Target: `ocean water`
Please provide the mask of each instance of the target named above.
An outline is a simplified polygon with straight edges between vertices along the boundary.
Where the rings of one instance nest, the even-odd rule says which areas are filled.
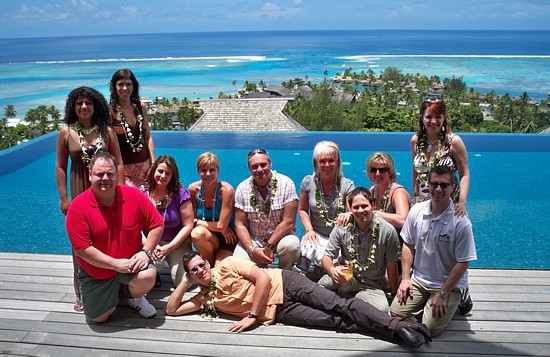
[[[67,93],[74,88],[83,85],[92,86],[109,96],[108,81],[116,70],[125,67],[132,69],[140,81],[142,97],[195,98],[217,97],[220,92],[233,93],[247,80],[258,83],[261,79],[267,84],[279,84],[292,78],[306,76],[313,82],[321,82],[326,71],[329,77],[350,67],[357,71],[372,69],[378,74],[389,66],[396,66],[406,73],[436,75],[441,77],[462,76],[468,85],[482,91],[494,90],[499,94],[508,93],[518,95],[526,91],[537,100],[547,98],[550,86],[550,31],[364,31],[306,31],[195,33],[127,35],[17,39],[0,39],[0,108],[13,103],[20,118],[26,111],[39,105],[54,105],[62,110]]]
[[[478,268],[523,269],[550,269],[548,221],[550,187],[547,183],[550,172],[550,136],[533,134],[462,134],[469,151],[469,162],[471,173],[471,186],[467,205],[475,236],[478,258],[471,266]],[[282,133],[250,132],[215,133],[211,132],[153,132],[157,154],[165,153],[173,156],[178,163],[181,179],[185,186],[199,179],[195,166],[195,160],[200,153],[210,150],[217,154],[221,163],[220,178],[229,182],[235,187],[249,175],[246,165],[247,152],[259,145],[268,150],[275,170],[290,177],[298,188],[304,176],[312,172],[312,149],[319,140],[332,140],[340,145],[344,174],[355,182],[356,186],[370,186],[365,173],[365,161],[373,152],[381,150],[390,153],[395,160],[398,181],[411,191],[411,161],[408,145],[412,133],[357,133],[313,132]],[[64,218],[60,211],[54,172],[56,133],[51,133],[0,153],[0,218],[0,251],[51,254],[70,254],[70,245],[65,233]],[[303,228],[297,220],[298,235],[303,236]]]

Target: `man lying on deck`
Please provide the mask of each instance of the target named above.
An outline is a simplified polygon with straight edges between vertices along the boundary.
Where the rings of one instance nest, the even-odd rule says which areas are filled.
[[[229,332],[241,332],[259,322],[267,325],[279,322],[290,325],[338,329],[351,332],[368,333],[377,333],[415,348],[422,346],[427,341],[431,341],[431,336],[426,326],[415,321],[391,317],[363,301],[355,298],[343,298],[311,281],[301,274],[292,271],[276,269],[261,269],[252,262],[232,256],[224,259],[216,267],[211,268],[208,262],[195,252],[190,252],[183,257],[183,264],[189,279],[183,280],[201,285],[203,289],[192,298],[181,302],[188,284],[180,284],[171,295],[165,308],[165,315],[184,315],[200,310],[203,318],[217,317],[217,310],[243,318],[229,326]]]

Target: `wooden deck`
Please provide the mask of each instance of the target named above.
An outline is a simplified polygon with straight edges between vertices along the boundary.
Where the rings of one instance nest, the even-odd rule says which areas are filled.
[[[169,276],[163,275],[163,286],[149,293],[147,298],[159,309],[155,319],[142,319],[132,308],[120,307],[107,323],[100,325],[87,325],[83,314],[73,311],[72,265],[70,256],[0,253],[0,355],[65,356],[76,355],[131,356],[148,355],[230,356],[361,356],[369,353],[388,352],[392,355],[439,355],[550,356],[550,271],[485,270],[473,268],[470,273],[470,289],[475,303],[473,312],[466,317],[456,315],[446,331],[429,344],[414,353],[390,342],[364,335],[277,325],[267,327],[263,326],[241,334],[226,333],[230,320],[221,318],[208,322],[196,315],[181,317],[165,317],[162,310],[170,292]]]

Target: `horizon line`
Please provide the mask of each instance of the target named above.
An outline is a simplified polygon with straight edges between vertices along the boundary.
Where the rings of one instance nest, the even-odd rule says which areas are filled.
[[[43,39],[85,37],[105,37],[128,36],[155,35],[189,34],[244,33],[278,33],[301,32],[349,32],[353,31],[360,32],[392,32],[396,31],[403,32],[486,32],[550,32],[550,29],[436,29],[438,30],[430,29],[289,29],[285,30],[245,30],[217,31],[183,31],[175,32],[171,31],[165,32],[135,33],[91,34],[81,35],[77,34],[73,35],[58,35],[31,37],[10,37],[0,38],[0,40]]]

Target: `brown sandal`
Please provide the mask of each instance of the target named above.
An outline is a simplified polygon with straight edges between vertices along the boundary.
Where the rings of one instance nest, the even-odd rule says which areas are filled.
[[[80,300],[76,300],[73,306],[73,309],[77,312],[83,312],[84,310],[84,308]]]

